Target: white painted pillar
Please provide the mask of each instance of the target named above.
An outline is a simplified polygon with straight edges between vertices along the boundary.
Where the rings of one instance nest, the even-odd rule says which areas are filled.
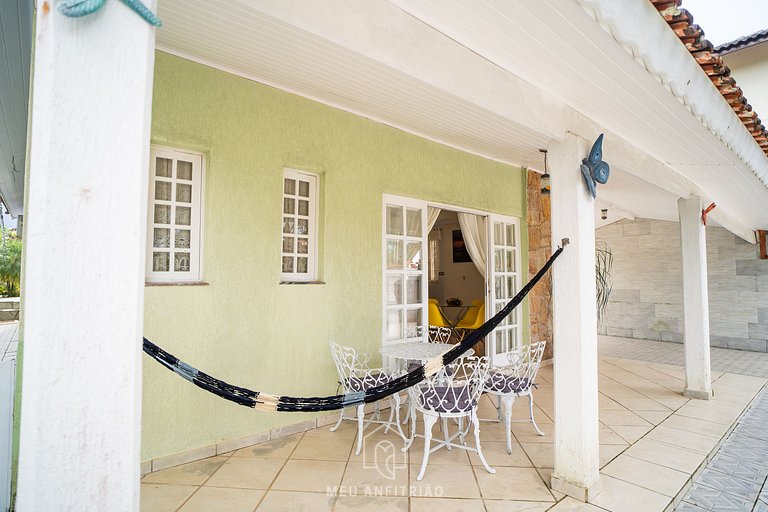
[[[37,9],[30,163],[26,206],[24,336],[20,450],[17,504],[18,511],[59,510],[138,511],[139,507],[141,383],[141,355],[149,137],[154,56],[154,29],[121,2],[108,1],[100,12],[80,19],[69,19],[57,11],[52,0],[38,0]],[[154,10],[155,1],[144,1]]]
[[[686,387],[684,391],[685,396],[700,399],[710,399],[712,395],[711,382],[708,292],[706,248],[706,231],[701,219],[703,205],[700,197],[693,195],[686,199],[678,199],[678,209],[680,222],[683,281],[684,348],[685,358]]]
[[[552,144],[547,150],[551,177],[551,223],[553,250],[565,237],[571,241],[553,267],[554,402],[555,412],[555,465],[552,477],[552,488],[582,501],[587,501],[600,491],[599,468],[599,444],[598,393],[594,202],[585,185],[579,167],[588,150],[587,142],[570,133],[564,141]]]

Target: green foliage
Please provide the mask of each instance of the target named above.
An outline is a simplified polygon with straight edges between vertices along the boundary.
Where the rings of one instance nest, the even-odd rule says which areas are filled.
[[[0,242],[0,282],[0,295],[8,297],[15,297],[19,296],[19,285],[21,268],[22,248],[22,242],[14,230],[6,230],[2,232],[2,242]]]
[[[598,322],[604,320],[610,295],[612,288],[612,281],[611,272],[613,261],[613,256],[611,250],[604,241],[598,240],[595,247],[596,269],[596,297]]]

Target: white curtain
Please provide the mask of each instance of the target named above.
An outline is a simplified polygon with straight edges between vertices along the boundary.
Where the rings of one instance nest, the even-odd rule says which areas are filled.
[[[428,223],[427,229],[427,233],[431,232],[441,212],[441,208],[428,207],[427,217]]]
[[[487,237],[486,218],[482,216],[458,212],[458,217],[461,230],[465,245],[470,256],[477,269],[484,278],[486,275],[487,247]]]

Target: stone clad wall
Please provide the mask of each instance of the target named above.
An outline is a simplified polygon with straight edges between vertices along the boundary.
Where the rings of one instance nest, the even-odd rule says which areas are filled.
[[[682,304],[682,274],[679,224],[674,222],[639,219],[633,221],[623,220],[596,230],[596,238],[607,243],[613,254],[613,287],[606,318],[598,328],[601,334],[634,338],[679,342],[683,341]],[[707,253],[710,317],[710,341],[712,346],[763,352],[768,351],[768,260],[760,260],[757,246],[746,242],[722,228],[710,226],[707,230]]]
[[[540,175],[533,171],[528,171],[527,178],[527,223],[529,244],[528,248],[529,276],[533,276],[545,264],[551,253],[550,196],[540,194],[541,184]],[[528,296],[530,316],[530,339],[535,341],[546,340],[548,343],[545,350],[544,359],[552,358],[553,349],[552,342],[553,337],[552,324],[552,290],[551,273],[547,273]]]

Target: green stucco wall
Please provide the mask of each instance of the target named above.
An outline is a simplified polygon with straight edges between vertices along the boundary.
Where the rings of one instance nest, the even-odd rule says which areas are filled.
[[[160,52],[156,59],[152,130],[153,143],[198,150],[206,154],[203,276],[209,286],[145,288],[145,335],[175,355],[209,373],[244,386],[276,394],[319,395],[335,392],[337,379],[328,348],[331,339],[377,355],[381,336],[381,235],[382,193],[390,193],[524,218],[525,206],[525,174],[517,168],[473,156],[316,102]],[[305,420],[307,416],[294,414],[266,414],[232,404],[198,389],[146,358],[144,362],[142,461]],[[285,166],[321,174],[322,214],[322,285],[279,285],[282,171]],[[527,234],[523,231],[523,268],[527,268]]]

